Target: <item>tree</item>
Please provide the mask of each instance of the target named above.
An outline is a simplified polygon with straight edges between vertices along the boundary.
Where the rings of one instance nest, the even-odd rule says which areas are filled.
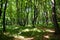
[[[55,34],[60,34],[60,30],[57,20],[56,9],[56,1],[54,0],[52,0],[52,15],[53,23],[55,27]]]
[[[7,0],[5,2],[5,3],[3,15],[3,32],[7,31],[6,30],[5,27],[6,29],[5,24],[5,15],[7,7]]]
[[[1,2],[0,7],[1,5],[0,10],[0,17],[2,13],[3,4],[3,0],[0,0],[0,4]]]
[[[20,24],[19,12],[20,13],[19,11],[20,9],[19,8],[19,4],[18,0],[16,0],[16,4],[17,10],[17,24],[21,25]]]
[[[39,11],[38,13],[38,7],[37,9],[36,5],[34,5],[34,17],[32,23],[34,28],[37,20],[38,15]]]

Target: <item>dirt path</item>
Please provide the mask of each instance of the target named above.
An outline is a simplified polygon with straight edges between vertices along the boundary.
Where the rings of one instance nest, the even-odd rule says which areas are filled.
[[[14,40],[33,40],[34,38],[33,37],[29,38],[26,38],[22,36],[14,36]]]

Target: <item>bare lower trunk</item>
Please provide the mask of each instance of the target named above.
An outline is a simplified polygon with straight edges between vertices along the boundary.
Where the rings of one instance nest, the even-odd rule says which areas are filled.
[[[7,0],[6,0],[4,9],[3,18],[3,32],[7,31],[6,30],[5,23],[5,16],[7,5]]]
[[[56,4],[55,0],[53,0],[52,3],[52,16],[53,22],[55,29],[55,34],[60,34],[60,30],[57,20],[57,18],[56,15],[57,17],[56,12],[56,6],[55,8]]]

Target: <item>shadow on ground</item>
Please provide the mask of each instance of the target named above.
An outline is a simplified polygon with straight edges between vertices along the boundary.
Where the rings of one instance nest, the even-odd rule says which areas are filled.
[[[5,35],[2,33],[0,33],[0,40],[13,40],[14,38],[14,37],[6,35]]]

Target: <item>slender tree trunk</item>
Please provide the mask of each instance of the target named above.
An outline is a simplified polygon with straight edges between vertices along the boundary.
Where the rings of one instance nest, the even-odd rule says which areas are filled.
[[[29,11],[29,7],[27,2],[26,5],[26,15],[27,13],[26,20],[27,20],[26,23],[28,26],[28,21]],[[28,1],[29,0],[27,0],[27,1]]]
[[[52,0],[52,13],[53,23],[55,27],[55,34],[60,34],[60,30],[57,20],[56,9],[56,4],[55,0]]]
[[[7,31],[6,30],[5,23],[5,15],[7,7],[7,0],[5,2],[5,4],[3,16],[3,32]]]
[[[36,22],[38,15],[39,11],[38,13],[38,10],[34,4],[34,17],[32,23],[34,28],[36,23]]]
[[[19,15],[20,12],[18,11],[20,10],[19,7],[18,2],[19,4],[18,0],[16,0],[16,4],[17,10],[17,24],[21,25],[20,24],[20,20]]]
[[[46,27],[48,24],[48,13],[46,11],[46,17],[45,15],[46,19]]]
[[[47,5],[46,5],[48,1],[46,0],[43,5],[44,5],[44,10],[43,8],[44,12],[44,15],[42,16],[45,16],[45,22],[47,27],[48,23],[48,12]]]
[[[2,13],[3,4],[3,0],[0,0],[0,4],[1,2],[0,7],[0,17]]]

